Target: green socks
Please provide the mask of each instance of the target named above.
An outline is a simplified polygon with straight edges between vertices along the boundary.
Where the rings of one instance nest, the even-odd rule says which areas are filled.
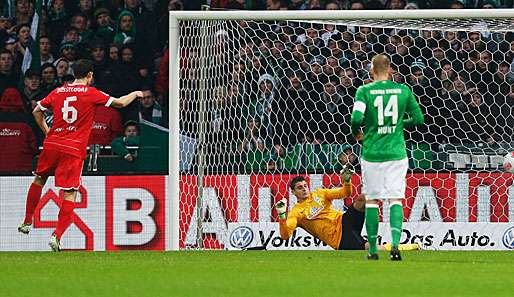
[[[378,206],[372,207],[367,206],[365,210],[365,221],[369,245],[370,245],[369,250],[369,254],[377,254],[377,238],[379,222],[379,210]]]
[[[390,224],[391,230],[392,246],[394,247],[398,247],[399,245],[401,235],[402,231],[403,215],[403,209],[401,204],[392,204],[390,207]],[[367,218],[367,212],[366,214],[366,220]]]

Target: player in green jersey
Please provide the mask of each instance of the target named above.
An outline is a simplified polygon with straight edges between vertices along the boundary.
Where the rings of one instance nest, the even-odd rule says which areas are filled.
[[[352,134],[359,140],[363,140],[361,164],[363,185],[363,193],[367,198],[365,215],[368,240],[370,245],[368,259],[373,260],[378,259],[377,248],[377,238],[379,219],[379,200],[389,200],[390,210],[390,222],[392,241],[391,260],[402,260],[398,248],[402,229],[403,215],[402,201],[405,195],[406,182],[405,178],[408,168],[408,162],[404,137],[404,128],[423,124],[424,119],[420,108],[411,90],[405,84],[399,84],[389,80],[390,60],[384,55],[376,55],[372,60],[372,66],[370,71],[374,81],[358,88],[351,118]],[[364,133],[359,129],[364,121]]]

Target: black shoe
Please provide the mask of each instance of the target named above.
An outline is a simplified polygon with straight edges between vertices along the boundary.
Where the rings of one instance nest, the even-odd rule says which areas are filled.
[[[377,260],[379,259],[378,254],[374,253],[376,254],[368,254],[367,257],[368,260]]]
[[[401,261],[402,259],[400,254],[400,250],[399,252],[398,247],[393,247],[391,248],[390,257],[391,261]]]

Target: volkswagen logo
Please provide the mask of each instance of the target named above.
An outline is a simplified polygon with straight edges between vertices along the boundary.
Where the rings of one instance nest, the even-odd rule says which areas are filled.
[[[502,239],[504,246],[509,249],[514,249],[514,227],[509,227],[505,232]]]
[[[230,236],[230,242],[231,246],[236,248],[243,249],[247,247],[252,243],[254,236],[253,232],[250,227],[245,226],[241,226],[232,231],[232,232]]]

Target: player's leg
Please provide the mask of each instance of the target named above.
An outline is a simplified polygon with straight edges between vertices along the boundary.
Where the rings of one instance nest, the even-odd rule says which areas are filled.
[[[42,188],[44,187],[47,178],[45,177],[36,176],[33,181],[29,188],[26,199],[25,216],[23,223],[18,227],[18,231],[24,234],[28,234],[30,232],[33,221],[33,216],[38,203],[40,199],[42,192]]]
[[[342,238],[338,249],[345,250],[361,250],[365,249],[365,245],[366,243],[364,239],[361,235],[364,223],[365,203],[365,199],[364,195],[360,195],[353,203],[343,215],[342,226]]]
[[[367,200],[366,206],[365,217],[366,232],[367,232],[369,247],[369,258],[375,258],[374,254],[377,255],[377,240],[379,221],[379,207],[378,200],[374,199],[369,199],[371,200]]]
[[[363,193],[366,197],[365,212],[365,223],[369,246],[368,255],[368,259],[378,259],[377,248],[377,239],[379,223],[379,198],[381,198],[382,192],[385,186],[385,179],[381,167],[383,163],[375,162],[368,162],[364,160],[361,160],[362,175],[363,189]]]
[[[83,160],[69,155],[63,155],[59,164],[56,170],[56,179],[55,186],[64,190],[64,198],[59,211],[57,227],[53,233],[49,244],[53,251],[60,251],[60,241],[63,234],[68,227],[72,222],[74,205],[76,200],[77,192],[79,189],[82,170]]]
[[[25,234],[29,233],[32,225],[34,212],[41,197],[42,189],[46,183],[47,177],[50,175],[52,175],[55,168],[58,160],[53,151],[43,150],[38,161],[37,167],[34,173],[35,177],[27,192],[25,213],[25,217],[23,223],[18,227],[18,231]]]
[[[73,190],[64,190],[64,199],[61,205],[60,210],[58,216],[58,221],[57,226],[53,234],[49,244],[53,251],[60,251],[60,242],[62,235],[68,227],[72,222],[73,212],[76,196],[77,191],[72,189]]]
[[[408,168],[408,162],[407,158],[402,160],[387,162],[386,171],[388,174],[386,178],[386,190],[389,198],[390,210],[390,225],[392,242],[391,243],[391,260],[401,260],[399,249],[399,244],[402,231],[403,219],[403,209],[402,202],[405,195],[406,182],[405,178]]]
[[[398,247],[400,242],[401,232],[402,234],[403,214],[402,199],[390,199],[390,219],[391,237],[392,241],[391,243],[393,248]]]

